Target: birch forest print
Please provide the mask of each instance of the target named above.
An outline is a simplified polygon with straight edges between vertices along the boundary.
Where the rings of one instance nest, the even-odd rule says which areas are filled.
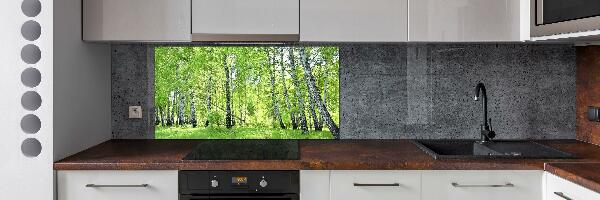
[[[164,46],[155,48],[155,138],[160,139],[335,139],[339,138],[339,47],[264,47],[248,46],[242,47],[220,46],[215,47],[197,46]]]

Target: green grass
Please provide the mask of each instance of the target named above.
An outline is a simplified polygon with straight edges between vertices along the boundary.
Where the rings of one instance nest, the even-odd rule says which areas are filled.
[[[227,129],[223,127],[202,127],[192,128],[191,126],[175,127],[166,127],[156,126],[155,137],[157,139],[332,139],[333,137],[329,131],[311,131],[303,135],[300,130],[269,128],[243,127],[235,127],[231,129]]]

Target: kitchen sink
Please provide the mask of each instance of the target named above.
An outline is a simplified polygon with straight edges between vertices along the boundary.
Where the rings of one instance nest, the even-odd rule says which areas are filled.
[[[413,140],[412,142],[435,159],[469,159],[478,158],[482,159],[489,158],[512,158],[517,159],[521,158],[540,159],[565,159],[576,158],[573,154],[566,152],[532,141],[517,141],[501,140],[482,143],[475,140]]]

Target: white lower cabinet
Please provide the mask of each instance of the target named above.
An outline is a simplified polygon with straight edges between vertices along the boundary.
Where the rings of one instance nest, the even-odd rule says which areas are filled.
[[[178,200],[178,175],[177,171],[161,171],[157,170],[147,171],[137,171],[115,170],[105,171],[95,170],[91,171],[81,170],[75,171],[57,171],[57,192],[58,200],[130,200],[134,199],[147,200]]]
[[[331,171],[330,189],[331,191],[331,200],[363,200],[367,199],[386,200],[420,200],[421,177],[419,171],[342,171]]]
[[[550,173],[546,173],[545,176],[546,185],[545,194],[545,200],[600,200],[600,194],[590,190],[571,182]]]
[[[300,200],[330,200],[330,170],[301,170],[300,173]]]
[[[398,170],[302,170],[300,174],[300,200],[363,200],[367,199],[380,200],[525,200],[600,200],[600,194],[549,173],[533,170]],[[178,172],[173,170],[143,170],[137,171],[115,170],[70,170],[57,172],[57,200],[129,200],[133,199],[154,200],[178,200]]]
[[[491,200],[542,200],[542,189],[543,171],[516,171],[512,170],[508,171],[500,170],[489,171],[485,170],[471,170],[467,171],[457,170],[447,171],[423,171],[422,178],[422,200],[478,200],[482,199]]]
[[[413,170],[388,170],[384,171],[370,170],[352,170],[312,171],[300,171],[301,177],[301,200],[363,200],[367,199],[382,200],[479,200],[483,199],[490,200],[543,200],[543,180],[544,172],[535,170]]]

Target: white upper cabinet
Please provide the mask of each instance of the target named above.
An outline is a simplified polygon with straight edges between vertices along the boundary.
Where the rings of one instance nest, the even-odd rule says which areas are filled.
[[[302,0],[300,6],[300,41],[305,42],[405,42],[408,38],[408,8],[408,0]]]
[[[299,27],[299,4],[299,0],[192,0],[192,40],[197,41],[298,41]]]
[[[475,42],[498,41],[520,41],[529,40],[530,20],[530,2],[527,0],[410,0],[409,5],[409,41],[444,42]]]
[[[191,23],[190,0],[83,0],[82,12],[83,16],[83,40],[88,41],[190,41]]]
[[[329,42],[485,42],[523,41],[530,40],[531,18],[531,3],[527,0],[301,0],[83,0],[83,38],[87,41],[159,41],[163,42],[210,41],[236,42],[273,41]]]

